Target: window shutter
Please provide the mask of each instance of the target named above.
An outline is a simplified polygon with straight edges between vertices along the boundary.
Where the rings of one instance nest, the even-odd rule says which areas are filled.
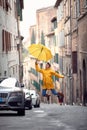
[[[4,51],[4,30],[2,30],[2,51]]]
[[[5,32],[5,48],[6,54],[8,51],[8,35],[6,31]]]
[[[73,73],[77,73],[77,52],[75,51],[76,52],[72,52],[72,61]]]
[[[0,0],[0,6],[2,6],[2,0]]]

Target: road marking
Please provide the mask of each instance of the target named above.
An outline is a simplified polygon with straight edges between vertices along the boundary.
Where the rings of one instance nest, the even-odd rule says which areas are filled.
[[[47,116],[47,112],[46,114],[43,110],[36,110],[33,112],[37,113],[36,117],[43,117]]]
[[[33,112],[38,113],[44,113],[44,111],[42,110],[36,110]]]
[[[52,124],[56,126],[58,126],[58,128],[59,128],[63,127],[64,129],[65,130],[77,130],[71,126],[61,122],[62,121],[56,120],[52,120],[51,123]]]

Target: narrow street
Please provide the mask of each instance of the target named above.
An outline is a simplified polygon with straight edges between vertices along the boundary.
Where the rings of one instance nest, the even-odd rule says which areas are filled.
[[[0,111],[0,130],[87,130],[87,107],[81,106],[60,106],[57,104],[41,104],[41,107],[39,108],[34,108],[31,110],[26,110],[26,115],[24,116],[17,116],[16,112],[6,111]]]

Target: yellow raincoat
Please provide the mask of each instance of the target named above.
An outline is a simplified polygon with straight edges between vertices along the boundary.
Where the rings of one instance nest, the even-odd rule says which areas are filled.
[[[52,68],[44,69],[40,69],[38,65],[39,64],[35,64],[36,70],[37,71],[41,73],[42,73],[43,79],[43,84],[42,88],[45,89],[54,89],[54,86],[52,77],[53,75],[59,78],[64,78],[64,76],[60,74],[59,74],[51,69]]]

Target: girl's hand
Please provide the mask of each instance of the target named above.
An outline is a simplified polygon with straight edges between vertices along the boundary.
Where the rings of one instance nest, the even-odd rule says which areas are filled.
[[[38,60],[36,58],[35,64],[37,65],[38,64]]]

